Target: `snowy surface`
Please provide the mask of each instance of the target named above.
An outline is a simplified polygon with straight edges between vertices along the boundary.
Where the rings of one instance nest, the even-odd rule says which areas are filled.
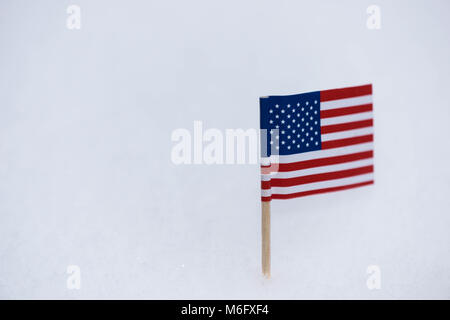
[[[381,30],[369,30],[366,25],[368,1],[180,1],[7,1],[0,3],[0,298],[59,298],[63,299],[100,298],[295,298],[450,298],[450,105],[448,97],[450,82],[449,1],[376,1],[381,9]],[[206,128],[258,128],[258,98],[264,95],[297,93],[373,82],[375,129],[375,186],[272,204],[272,279],[263,280],[260,270],[260,209],[259,170],[257,165],[174,165],[170,159],[172,130],[180,128],[192,129],[194,120],[201,120]],[[82,30],[66,29],[67,5],[81,6]],[[68,265],[78,265],[81,270],[81,290],[69,290],[66,286]],[[369,290],[366,285],[368,265],[378,265],[381,270],[381,290]]]

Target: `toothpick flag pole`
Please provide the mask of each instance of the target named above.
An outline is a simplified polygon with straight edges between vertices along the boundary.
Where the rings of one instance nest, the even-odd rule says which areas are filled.
[[[262,201],[262,272],[265,277],[270,278],[270,266],[271,268],[270,259],[270,201]]]

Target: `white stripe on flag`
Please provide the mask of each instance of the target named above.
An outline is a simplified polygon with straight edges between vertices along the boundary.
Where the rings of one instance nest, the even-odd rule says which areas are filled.
[[[270,157],[270,163],[290,163],[295,162],[315,159],[329,157],[338,156],[342,155],[373,150],[373,142],[368,142],[344,147],[322,150],[311,151],[298,154],[287,155],[273,156]],[[268,158],[264,158],[266,162]]]
[[[358,183],[366,182],[374,180],[374,173],[370,173],[341,179],[330,180],[313,183],[308,184],[304,184],[290,187],[271,187],[271,189],[265,189],[261,190],[261,195],[264,197],[269,197],[273,194],[291,194],[295,193],[326,188],[343,186]]]
[[[373,113],[371,112],[361,112],[363,113],[358,113],[349,115],[334,117],[329,118],[321,119],[321,126],[331,125],[345,123],[364,120],[372,119],[373,117]]]
[[[344,99],[334,100],[323,102],[320,103],[320,109],[323,110],[327,110],[346,107],[362,105],[372,103],[372,95],[365,95],[367,96],[363,96],[357,97]]]
[[[365,128],[357,129],[338,132],[325,134],[322,134],[321,138],[322,142],[326,141],[343,139],[366,135],[373,134],[373,127],[367,127]]]
[[[373,159],[373,158],[360,160],[344,163],[317,167],[299,170],[286,172],[275,172],[271,175],[261,175],[264,176],[269,176],[264,178],[263,182],[272,179],[284,179],[289,178],[300,177],[313,174],[317,174],[331,172],[356,168],[373,165]]]

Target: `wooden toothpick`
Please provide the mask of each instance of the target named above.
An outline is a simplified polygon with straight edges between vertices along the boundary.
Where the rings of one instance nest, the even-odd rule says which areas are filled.
[[[266,278],[270,278],[271,261],[270,260],[270,201],[263,201],[262,204],[262,270],[263,274]]]

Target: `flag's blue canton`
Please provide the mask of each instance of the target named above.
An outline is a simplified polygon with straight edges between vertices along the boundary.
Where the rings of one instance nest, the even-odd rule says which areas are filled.
[[[267,152],[262,152],[268,156],[272,154],[286,155],[317,150],[321,150],[320,101],[320,92],[309,93],[286,96],[273,96],[266,98],[261,98],[260,102],[261,114],[261,129],[267,129],[267,140],[262,138],[262,141],[266,140],[267,146]]]

